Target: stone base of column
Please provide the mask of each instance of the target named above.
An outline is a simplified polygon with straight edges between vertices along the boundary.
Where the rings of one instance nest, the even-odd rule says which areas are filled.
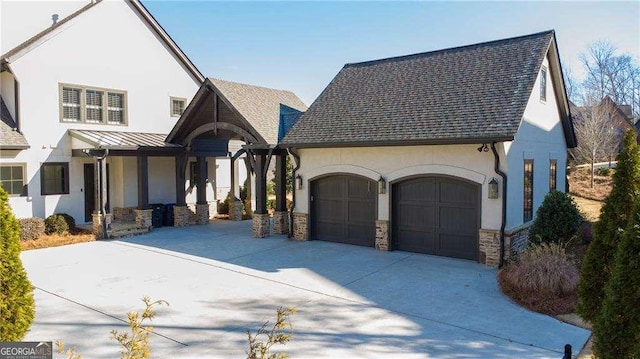
[[[229,220],[236,221],[240,221],[242,220],[243,210],[243,205],[242,201],[238,200],[232,200],[229,204]]]
[[[479,234],[479,247],[480,255],[479,262],[491,266],[496,266],[499,264],[500,252],[500,248],[499,231],[495,230],[490,230],[480,229]]]
[[[276,211],[273,216],[274,222],[273,234],[288,234],[289,228],[289,216],[287,211]]]
[[[389,232],[388,228],[389,222],[386,220],[376,220],[375,225],[376,223],[376,231],[375,248],[379,250],[385,251],[389,251]]]
[[[252,218],[253,222],[253,237],[258,238],[264,238],[270,236],[270,219],[268,214],[258,214],[254,213]]]
[[[105,239],[106,237],[104,233],[103,232],[103,224],[102,220],[103,216],[101,214],[93,213],[92,216],[92,231],[93,233],[96,237],[96,239]],[[105,221],[108,227],[112,221],[112,214],[106,214],[105,217]]]
[[[139,227],[143,227],[149,229],[153,228],[152,227],[152,214],[153,210],[151,209],[139,210],[141,209],[136,209],[135,212],[135,221],[137,226]]]
[[[210,204],[207,203],[203,204],[196,204],[196,224],[199,225],[208,224],[209,222],[209,205]]]
[[[193,213],[187,206],[173,206],[174,218],[174,227],[182,227],[191,225],[195,224],[195,217],[192,221]]]
[[[293,239],[296,240],[304,241],[308,240],[308,214],[304,213],[293,213]]]

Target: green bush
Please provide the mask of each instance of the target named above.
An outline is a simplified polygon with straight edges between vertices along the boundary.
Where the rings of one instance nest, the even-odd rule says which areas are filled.
[[[604,297],[604,288],[609,279],[617,247],[621,239],[622,231],[626,226],[635,204],[640,200],[640,155],[634,132],[628,131],[623,141],[623,148],[616,158],[617,162],[617,168],[613,175],[613,187],[602,208],[599,221],[594,225],[594,240],[590,243],[582,265],[580,282],[578,288],[578,295],[579,299],[577,309],[578,313],[586,320],[593,322],[601,309]]]
[[[43,219],[38,217],[34,217],[30,218],[18,219],[20,225],[21,231],[20,240],[23,241],[36,240],[41,236],[45,234],[45,223]]]
[[[231,204],[232,198],[231,193],[229,193],[226,198],[222,201],[218,203],[218,207],[217,210],[218,214],[229,214],[230,202]]]
[[[611,169],[607,167],[602,167],[604,168],[600,168],[596,170],[597,175],[602,176],[607,176],[611,175]]]
[[[575,203],[571,197],[563,192],[555,191],[551,191],[546,195],[542,204],[538,209],[536,213],[536,217],[529,233],[529,241],[534,244],[545,243],[567,243],[577,234],[583,219]]]
[[[50,234],[63,234],[68,233],[69,227],[64,217],[57,214],[53,214],[45,219],[45,233],[49,235]]]
[[[5,190],[0,185],[0,341],[19,341],[23,339],[33,321],[35,314],[35,307],[33,295],[33,288],[28,279],[20,258],[20,226],[9,205],[8,196]]]
[[[544,243],[530,246],[521,254],[517,260],[509,263],[499,272],[498,279],[503,292],[518,303],[534,311],[552,315],[571,313],[574,309],[577,301],[576,291],[579,275],[579,271],[567,256],[564,245],[556,243]]]
[[[66,213],[58,213],[59,216],[62,216],[67,224],[69,230],[71,231],[75,229],[76,227],[76,223],[74,218],[70,215]]]
[[[594,342],[594,351],[598,358],[640,358],[637,354],[640,347],[640,216],[640,204],[638,204],[619,245],[616,253],[611,278],[607,283],[605,289],[605,296],[602,309],[595,321],[593,326]]]

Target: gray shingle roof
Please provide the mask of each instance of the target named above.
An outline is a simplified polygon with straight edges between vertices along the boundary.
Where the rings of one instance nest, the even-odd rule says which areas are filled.
[[[553,30],[525,36],[419,54],[345,65],[282,141],[285,146],[331,146],[397,144],[476,143],[491,140],[511,140],[519,127],[523,114],[542,62],[554,37]]]
[[[278,144],[278,131],[280,119],[280,103],[300,111],[305,111],[307,107],[293,92],[262,87],[210,78],[211,82],[239,113],[265,140],[269,144]]]
[[[30,147],[26,139],[21,133],[17,131],[17,126],[6,105],[2,97],[0,97],[0,149],[26,149]]]

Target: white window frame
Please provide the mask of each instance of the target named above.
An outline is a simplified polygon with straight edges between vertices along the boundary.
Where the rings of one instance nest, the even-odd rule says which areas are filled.
[[[180,117],[186,108],[187,106],[187,100],[186,98],[174,97],[170,97],[170,113],[171,117]],[[175,101],[183,102],[182,103],[182,110],[179,114],[175,111],[174,102]]]
[[[112,89],[89,86],[75,85],[74,84],[60,83],[59,86],[59,119],[61,123],[77,123],[103,125],[126,126],[128,125],[128,118],[127,113],[128,105],[127,92],[123,90]],[[70,120],[65,120],[64,115],[64,111],[65,103],[63,103],[63,92],[65,88],[75,89],[80,91],[80,118],[78,121]],[[87,91],[96,91],[102,93],[101,105],[97,106],[87,105],[86,97],[87,95]],[[90,121],[87,120],[87,108],[101,108],[101,118],[100,122]],[[108,99],[110,94],[122,95],[123,108],[108,107],[109,103]],[[109,121],[109,111],[122,111],[122,122],[115,122]]]
[[[4,189],[7,193],[9,197],[17,197],[24,196],[26,195],[25,190],[25,185],[27,185],[26,176],[27,175],[26,168],[26,163],[0,163],[0,168],[3,167],[10,167],[8,168],[16,167],[20,167],[22,171],[22,184],[20,193],[11,193],[7,190],[8,189],[3,187]],[[12,178],[8,181],[17,181]]]
[[[547,98],[547,93],[548,75],[548,71],[546,66],[542,66],[540,72],[540,101],[542,102],[546,102]]]

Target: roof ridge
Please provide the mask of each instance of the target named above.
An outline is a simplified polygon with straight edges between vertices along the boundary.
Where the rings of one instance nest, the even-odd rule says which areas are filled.
[[[233,81],[225,80],[213,77],[206,78],[213,82],[214,81],[219,81],[227,83],[235,84],[254,88],[263,89],[274,91],[290,93],[295,95],[294,91],[289,90],[279,89],[267,87],[265,86],[255,85],[244,83]]]
[[[451,52],[474,48],[489,45],[494,45],[499,43],[536,37],[551,34],[555,34],[555,30],[552,29],[531,34],[523,35],[507,38],[482,42],[436,50],[411,54],[366,61],[360,62],[348,63],[344,65],[344,68],[351,67],[365,66],[394,61],[400,61],[415,58],[434,55],[440,53]]]
[[[90,0],[88,3],[61,20],[37,33],[0,56],[3,60],[12,56],[34,43],[40,39],[86,11],[102,1],[103,0]]]

